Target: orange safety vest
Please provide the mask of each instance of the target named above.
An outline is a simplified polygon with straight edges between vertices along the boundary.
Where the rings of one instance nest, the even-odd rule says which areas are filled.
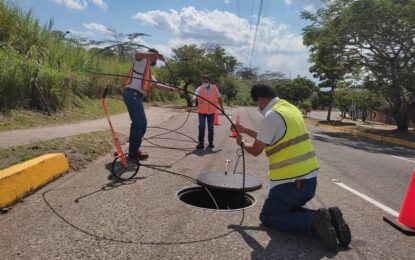
[[[203,114],[213,114],[218,113],[218,109],[206,100],[208,100],[217,106],[219,105],[219,100],[217,96],[217,86],[215,85],[210,85],[209,90],[210,94],[208,91],[205,87],[201,86],[200,87],[199,96],[203,97],[205,99],[198,97],[198,113]]]
[[[146,96],[150,96],[151,92],[151,84],[150,80],[152,80],[150,67],[147,58],[145,68],[143,73],[138,72],[135,68],[136,62],[135,60],[133,64],[133,65],[128,74],[128,76],[123,83],[123,87],[125,88],[129,87],[135,89],[133,86],[138,83],[139,80],[141,80],[141,89],[145,91],[146,95]]]

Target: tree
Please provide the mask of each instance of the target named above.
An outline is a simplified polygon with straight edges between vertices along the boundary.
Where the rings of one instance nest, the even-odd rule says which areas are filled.
[[[284,73],[280,72],[276,72],[266,71],[266,72],[258,76],[258,81],[262,82],[271,86],[275,85],[276,84],[282,80],[286,79]]]
[[[274,86],[277,92],[279,97],[283,98],[296,105],[311,97],[311,93],[318,91],[318,89],[312,81],[305,78],[299,77],[293,80],[285,79],[286,80],[281,80]]]
[[[354,109],[362,112],[362,120],[365,121],[365,115],[367,115],[367,109],[375,109],[380,107],[384,103],[384,99],[383,99],[378,95],[365,88],[362,86],[343,86],[343,87],[336,89],[335,95],[335,99],[336,103],[340,108],[342,112],[342,116],[345,117],[345,113],[349,110],[352,105],[356,108]],[[351,115],[353,120],[357,117]]]
[[[236,80],[231,77],[224,77],[220,85],[220,90],[222,94],[222,95],[226,96],[227,104],[229,107],[231,99],[232,100],[235,99],[237,93],[239,88],[237,83]]]
[[[202,72],[207,66],[207,61],[205,57],[205,50],[197,47],[196,45],[185,45],[172,50],[173,54],[171,59],[167,62],[171,80],[176,81],[172,84],[178,84],[178,80],[184,84],[182,88],[184,89],[184,96],[189,105],[191,99],[188,93],[188,89],[189,85],[193,85],[197,84],[200,80]]]
[[[167,66],[158,70],[163,79],[175,85],[183,84],[184,96],[189,103],[190,98],[188,91],[189,86],[197,87],[200,83],[202,74],[208,73],[212,83],[218,83],[229,74],[233,73],[238,63],[235,57],[226,55],[224,49],[217,46],[211,49],[207,49],[201,48],[195,45],[184,45],[172,50],[173,54],[171,59],[167,62]],[[233,96],[230,91],[229,96]]]
[[[245,80],[249,80],[256,81],[258,76],[258,72],[257,74],[258,68],[255,68],[241,67],[236,73],[237,76],[241,79]]]
[[[350,71],[359,76],[364,81],[364,85],[373,91],[379,93],[384,96],[389,104],[391,113],[395,120],[399,131],[408,131],[408,123],[415,106],[415,40],[414,36],[415,20],[415,6],[414,1],[388,0],[344,0],[342,1],[331,1],[326,8],[320,9],[315,16],[307,14],[306,18],[310,18],[318,20],[319,27],[310,29],[310,38],[315,35],[328,35],[329,43],[339,42],[341,47],[337,53],[340,61],[346,61]]]
[[[232,56],[227,56],[224,49],[218,46],[213,49],[206,50],[206,57],[208,61],[206,70],[208,71],[211,76],[212,80],[217,81],[221,77],[233,73],[238,63],[236,58]]]
[[[345,42],[334,33],[336,27],[337,27],[335,10],[331,11],[330,6],[326,9],[319,9],[315,15],[305,10],[302,14],[302,18],[312,22],[312,24],[303,28],[303,41],[305,45],[309,47],[310,55],[309,61],[314,64],[309,69],[315,78],[319,78],[321,82],[318,86],[326,88],[330,88],[327,121],[330,121],[332,107],[333,105],[334,92],[337,85],[340,82],[344,79],[344,75],[349,72],[350,64],[342,57]]]

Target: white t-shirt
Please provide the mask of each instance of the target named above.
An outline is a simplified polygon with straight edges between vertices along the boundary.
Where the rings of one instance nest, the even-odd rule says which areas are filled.
[[[268,145],[273,145],[282,138],[283,138],[287,129],[285,122],[283,118],[280,114],[276,112],[271,109],[279,99],[278,97],[273,98],[268,104],[261,112],[264,117],[261,121],[259,130],[258,130],[256,139]],[[270,189],[275,186],[281,184],[293,182],[297,179],[307,179],[316,177],[318,172],[319,171],[315,170],[304,176],[297,178],[290,179],[286,180],[276,181],[270,181]]]
[[[203,88],[204,88],[203,84],[202,86],[200,86],[196,89],[194,97],[195,100],[198,97],[195,95],[200,95],[200,89]],[[211,89],[212,89],[209,84],[209,87],[204,87],[206,88],[208,93],[208,97],[210,98],[211,94]],[[218,87],[216,87],[216,94],[219,99],[221,96],[220,92],[219,91]]]
[[[135,60],[133,66],[133,71],[131,84],[127,85],[128,88],[134,89],[145,95],[146,93],[142,88],[142,80],[145,69],[146,63],[147,63],[147,59],[144,58],[139,61]],[[156,80],[151,74],[151,78],[153,81],[157,81]]]

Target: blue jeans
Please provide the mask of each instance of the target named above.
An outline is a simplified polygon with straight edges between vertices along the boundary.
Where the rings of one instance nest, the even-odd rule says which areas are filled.
[[[147,121],[142,101],[142,94],[135,90],[127,88],[123,91],[123,95],[124,103],[126,104],[131,121],[132,121],[130,129],[129,142],[130,143],[129,148],[129,153],[134,153],[138,152],[139,148],[141,147],[142,139],[146,131],[147,125]]]
[[[311,217],[315,210],[308,209],[303,207],[307,202],[313,198],[315,193],[317,182],[316,178],[307,179],[301,180],[301,187],[297,189],[295,183],[288,183],[275,186],[270,191],[260,214],[260,220],[265,226],[269,226],[281,231],[290,232],[306,235],[312,235],[311,228]]]
[[[214,130],[214,114],[203,114],[199,113],[199,125],[198,130],[199,128],[199,133],[198,138],[199,144],[204,144],[204,140],[206,124],[205,123],[207,119],[208,129],[208,138],[209,144],[213,144]]]

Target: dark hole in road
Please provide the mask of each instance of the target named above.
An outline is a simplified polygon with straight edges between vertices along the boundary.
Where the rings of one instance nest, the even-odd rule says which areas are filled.
[[[251,195],[246,193],[233,191],[223,190],[208,189],[203,187],[193,187],[191,188],[187,188],[178,192],[177,196],[179,200],[190,205],[201,208],[221,210],[234,210],[246,208],[253,206],[256,202],[255,198]]]

